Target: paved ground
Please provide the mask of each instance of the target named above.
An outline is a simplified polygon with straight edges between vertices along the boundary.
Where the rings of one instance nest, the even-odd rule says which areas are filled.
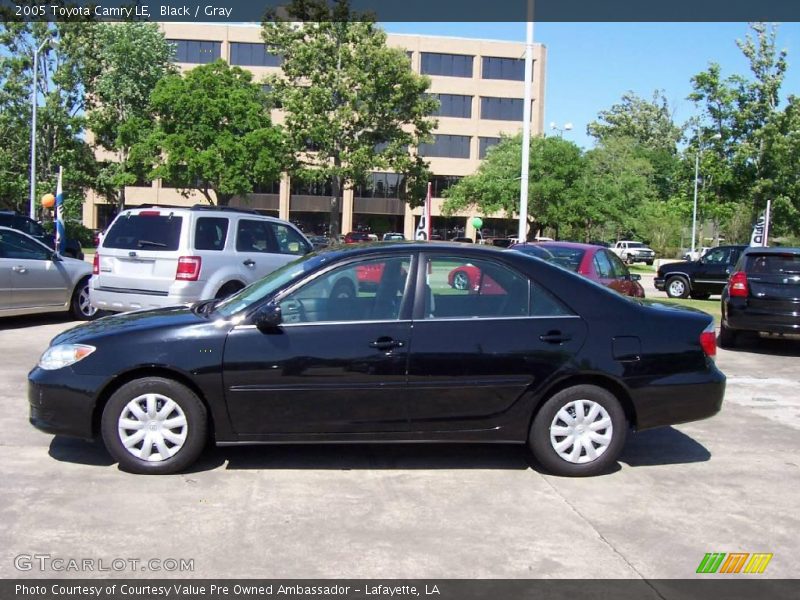
[[[77,576],[81,573],[17,571],[14,557],[38,553],[65,559],[99,558],[108,566],[113,559],[194,559],[194,577],[242,577],[671,578],[692,577],[705,552],[773,552],[766,577],[795,577],[800,571],[798,544],[800,484],[800,342],[754,341],[737,352],[719,351],[718,363],[730,378],[724,411],[708,421],[631,435],[618,470],[600,478],[573,480],[545,476],[530,468],[522,448],[451,446],[270,447],[210,450],[192,473],[166,477],[133,476],[119,471],[99,445],[48,436],[28,426],[25,376],[51,337],[71,324],[54,317],[6,319],[0,323],[0,343],[4,356],[0,389],[0,578]],[[170,573],[128,570],[104,575],[164,576]]]

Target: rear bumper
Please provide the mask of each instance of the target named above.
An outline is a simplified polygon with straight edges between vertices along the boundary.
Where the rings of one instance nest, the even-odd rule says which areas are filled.
[[[723,322],[727,328],[740,331],[750,331],[777,334],[800,334],[800,311],[794,314],[769,312],[753,308],[738,302],[728,301],[724,303]]]
[[[204,282],[176,282],[167,292],[146,290],[106,288],[99,285],[95,276],[90,283],[90,301],[92,305],[101,310],[116,312],[121,312],[144,309],[159,308],[191,303],[202,299],[204,290]]]
[[[631,395],[636,415],[636,428],[640,430],[706,419],[718,413],[722,405],[726,383],[725,375],[714,366],[707,371],[677,375],[651,382],[647,385],[633,390]]]

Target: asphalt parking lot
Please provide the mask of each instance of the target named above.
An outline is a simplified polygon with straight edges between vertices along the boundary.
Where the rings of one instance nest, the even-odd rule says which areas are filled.
[[[443,445],[289,446],[209,449],[192,473],[158,477],[132,476],[117,469],[101,445],[45,435],[29,426],[25,376],[53,336],[73,324],[61,317],[41,316],[0,320],[0,347],[3,351],[0,382],[0,480],[0,577],[138,576],[142,577],[533,578],[691,578],[706,552],[769,552],[775,555],[762,577],[794,578],[800,570],[798,544],[800,485],[800,341],[754,339],[737,351],[719,350],[718,363],[729,378],[723,411],[711,420],[630,435],[618,470],[592,479],[563,479],[541,474],[531,467],[522,447]],[[20,572],[18,556],[36,554],[65,559],[104,561],[107,567],[114,559],[193,559],[194,571],[181,573],[134,569],[88,573],[33,569]]]

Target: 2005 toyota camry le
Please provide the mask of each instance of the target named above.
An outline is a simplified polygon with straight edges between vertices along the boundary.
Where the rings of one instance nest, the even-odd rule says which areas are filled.
[[[108,316],[57,335],[29,375],[30,421],[46,433],[101,439],[123,469],[138,473],[174,473],[192,465],[209,439],[219,445],[256,443],[433,441],[527,443],[539,465],[555,475],[580,476],[603,473],[619,457],[628,428],[644,429],[706,418],[720,411],[726,379],[715,365],[716,339],[711,316],[658,302],[627,298],[551,263],[513,251],[459,244],[401,242],[325,251],[303,257],[226,299]],[[465,266],[473,266],[481,276],[464,290],[451,287],[449,273]]]

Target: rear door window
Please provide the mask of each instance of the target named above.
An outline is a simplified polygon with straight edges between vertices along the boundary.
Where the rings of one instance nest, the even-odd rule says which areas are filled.
[[[144,211],[138,214],[129,214],[121,216],[115,220],[103,241],[103,247],[115,249],[144,250],[156,250],[173,251],[178,249],[183,218],[169,214],[163,214],[157,211],[151,212]]]
[[[274,234],[268,222],[248,219],[241,219],[238,224],[237,231],[236,249],[240,252],[257,253],[277,253],[278,249]]]
[[[202,217],[197,219],[194,238],[194,249],[201,250],[222,251],[225,246],[228,229],[229,220],[227,218],[215,217]]]
[[[614,278],[612,266],[604,252],[598,252],[595,254],[594,261],[595,267],[598,277],[605,279],[612,279]]]

